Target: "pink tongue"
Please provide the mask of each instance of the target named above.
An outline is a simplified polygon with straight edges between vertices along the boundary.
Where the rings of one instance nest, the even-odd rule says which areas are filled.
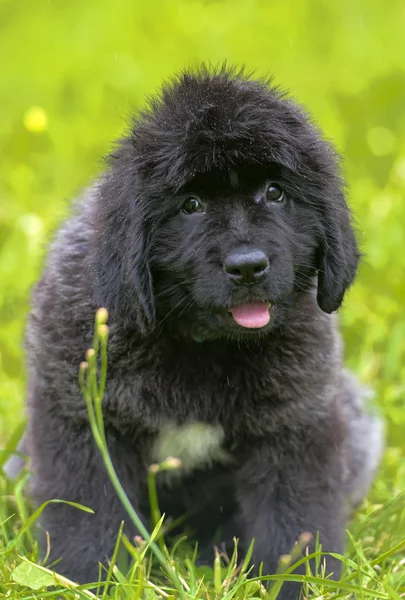
[[[269,302],[257,302],[255,303],[249,303],[233,307],[231,311],[234,319],[240,326],[247,328],[259,328],[263,327],[269,323],[270,319],[269,306]]]

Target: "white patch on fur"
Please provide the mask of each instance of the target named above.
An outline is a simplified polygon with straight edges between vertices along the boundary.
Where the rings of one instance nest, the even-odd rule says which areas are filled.
[[[153,445],[152,452],[152,460],[156,462],[161,462],[170,456],[178,458],[181,462],[180,473],[189,472],[196,468],[210,465],[214,462],[223,462],[228,460],[229,456],[221,446],[224,439],[224,433],[223,429],[219,424],[215,425],[201,422],[193,422],[180,425],[172,423],[168,423],[163,426],[159,432]],[[175,471],[169,473],[175,474]]]

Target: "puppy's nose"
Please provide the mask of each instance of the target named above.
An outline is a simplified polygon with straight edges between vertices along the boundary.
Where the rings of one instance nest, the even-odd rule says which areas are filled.
[[[251,284],[255,283],[261,279],[269,266],[269,262],[267,257],[263,251],[257,249],[243,248],[234,251],[227,256],[224,262],[224,268],[234,282],[240,284]]]

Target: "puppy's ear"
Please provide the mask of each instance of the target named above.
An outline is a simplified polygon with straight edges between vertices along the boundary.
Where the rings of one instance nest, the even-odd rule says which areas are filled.
[[[152,275],[150,267],[150,250],[148,242],[146,221],[142,218],[137,217],[132,234],[132,252],[128,259],[128,272],[131,283],[130,289],[133,289],[138,301],[137,314],[137,318],[138,324],[143,332],[152,327],[155,323],[155,304]]]
[[[136,327],[144,333],[154,325],[155,307],[151,272],[149,264],[149,252],[145,220],[139,212],[133,190],[114,189],[108,184],[100,188],[99,209],[97,217],[93,259],[95,276],[94,293],[97,305],[105,307],[110,313],[112,319],[118,319],[127,326]]]
[[[342,193],[340,198],[336,200],[336,205],[323,207],[322,218],[324,235],[318,258],[318,284],[317,301],[319,306],[324,312],[329,313],[337,310],[341,305],[346,291],[353,281],[355,277],[360,257],[353,228],[351,222],[349,210]]]

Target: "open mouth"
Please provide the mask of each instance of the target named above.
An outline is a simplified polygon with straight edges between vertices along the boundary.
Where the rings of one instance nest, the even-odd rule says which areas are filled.
[[[271,306],[269,302],[259,302],[255,302],[247,303],[235,306],[229,311],[235,321],[239,326],[250,329],[257,329],[265,327],[270,321],[270,310]]]

